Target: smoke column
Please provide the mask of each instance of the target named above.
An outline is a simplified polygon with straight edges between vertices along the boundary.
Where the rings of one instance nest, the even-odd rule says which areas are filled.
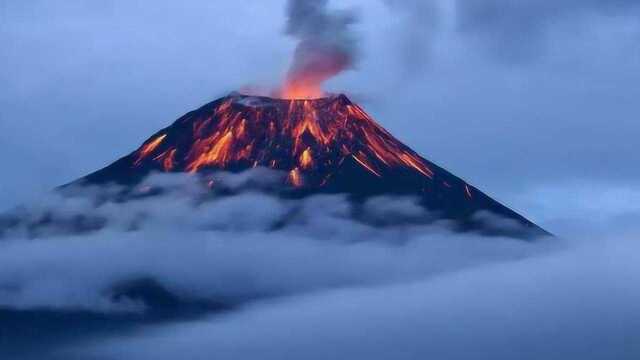
[[[355,61],[356,41],[350,30],[351,26],[356,22],[356,15],[351,11],[332,11],[328,9],[328,0],[289,0],[287,7],[287,18],[286,33],[298,40],[294,55],[293,61],[282,90],[282,96],[288,98],[310,98],[321,97],[323,93],[321,86],[324,81],[351,67]]]

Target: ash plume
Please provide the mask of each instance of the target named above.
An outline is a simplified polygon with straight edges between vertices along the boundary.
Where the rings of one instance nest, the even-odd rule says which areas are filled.
[[[293,61],[289,70],[282,93],[292,97],[316,97],[322,95],[321,85],[326,80],[353,66],[355,60],[357,43],[354,35],[351,30],[352,25],[357,21],[357,16],[353,11],[333,10],[328,9],[328,0],[289,0],[287,7],[287,15],[286,34],[298,40]]]
[[[437,1],[413,0],[383,0],[388,9],[403,20],[400,24],[400,32],[397,38],[393,42],[403,66],[402,68],[404,77],[412,77],[417,73],[424,70],[432,60],[434,41],[439,28],[442,24],[444,15],[442,7]]]

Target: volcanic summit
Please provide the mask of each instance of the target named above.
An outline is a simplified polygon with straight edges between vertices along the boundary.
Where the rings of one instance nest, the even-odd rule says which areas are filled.
[[[421,205],[444,219],[452,220],[464,229],[482,228],[476,214],[487,212],[516,222],[531,233],[544,233],[535,224],[489,197],[471,185],[422,157],[395,138],[375,121],[359,106],[353,103],[343,94],[313,99],[285,99],[245,95],[233,93],[186,114],[167,127],[154,134],[135,151],[104,168],[77,180],[74,184],[102,184],[113,183],[130,186],[135,185],[152,172],[211,173],[217,171],[237,172],[258,167],[265,167],[287,173],[280,189],[288,194],[307,195],[321,193],[344,193],[357,200],[379,195],[407,195],[419,197]]]

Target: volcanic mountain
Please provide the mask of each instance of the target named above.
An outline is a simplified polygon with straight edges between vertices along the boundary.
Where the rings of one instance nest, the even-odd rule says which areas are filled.
[[[115,183],[132,187],[152,172],[210,173],[217,171],[238,172],[257,167],[265,167],[285,172],[287,176],[282,185],[283,193],[303,196],[320,193],[344,193],[356,201],[379,195],[404,195],[417,196],[423,206],[442,218],[451,220],[464,230],[484,228],[483,222],[479,220],[478,214],[490,213],[518,224],[530,234],[544,234],[543,230],[528,220],[489,197],[471,185],[424,158],[403,144],[378,124],[361,107],[351,102],[344,94],[314,99],[282,99],[244,95],[233,93],[186,114],[169,126],[155,133],[136,150],[106,167],[78,180],[72,184],[98,184]]]

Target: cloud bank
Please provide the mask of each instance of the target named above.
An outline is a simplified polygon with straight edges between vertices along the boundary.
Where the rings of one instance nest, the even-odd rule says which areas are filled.
[[[570,249],[532,258],[473,267],[469,269],[414,281],[333,290],[272,301],[259,302],[230,314],[141,330],[128,336],[116,336],[107,341],[89,342],[62,353],[71,356],[99,355],[107,359],[172,359],[185,356],[190,359],[224,358],[235,359],[280,359],[288,357],[310,359],[419,359],[424,358],[457,359],[480,358],[503,359],[635,359],[640,353],[640,292],[636,285],[640,279],[637,237],[614,237],[595,243],[572,241]]]
[[[205,199],[205,187],[198,184],[195,177],[184,175],[161,175],[151,178],[139,187],[142,196],[128,201],[113,201],[102,191],[84,189],[81,196],[66,197],[55,195],[37,205],[17,210],[8,218],[20,219],[6,230],[0,244],[0,262],[4,265],[0,277],[0,305],[15,309],[52,309],[115,312],[144,311],[144,303],[118,293],[123,285],[150,279],[184,301],[207,301],[232,305],[260,298],[304,293],[321,289],[402,281],[459,269],[475,264],[531,256],[546,247],[508,238],[484,239],[478,235],[452,233],[445,222],[436,222],[410,197],[377,197],[366,202],[362,209],[373,222],[369,223],[356,220],[351,216],[352,204],[340,195],[325,195],[302,199],[281,199],[256,190],[257,178],[244,173],[238,175],[222,174],[215,186],[241,189],[233,196]],[[150,186],[163,193],[149,196]],[[259,170],[257,175],[264,185],[265,174]]]
[[[67,314],[87,312],[112,318],[131,313],[143,321],[156,304],[122,290],[149,280],[183,303],[222,304],[227,311],[202,315],[192,320],[173,318],[160,323],[140,324],[124,333],[87,334],[54,345],[46,350],[49,359],[118,359],[229,358],[236,359],[325,358],[412,359],[428,357],[459,359],[486,353],[493,358],[540,358],[633,359],[639,352],[636,340],[640,323],[640,293],[635,286],[638,280],[637,232],[615,233],[603,238],[544,239],[534,242],[451,232],[446,222],[431,221],[420,225],[410,220],[431,218],[408,197],[380,197],[365,203],[362,210],[379,219],[395,218],[394,224],[360,222],[349,216],[352,204],[336,194],[299,199],[277,198],[260,191],[269,176],[259,173],[222,174],[217,185],[237,190],[232,196],[206,199],[206,183],[187,175],[162,175],[146,180],[127,201],[113,200],[118,189],[88,190],[51,198],[16,212],[30,221],[11,227],[0,241],[0,311],[45,311]],[[80,214],[87,225],[79,233],[74,230]]]

